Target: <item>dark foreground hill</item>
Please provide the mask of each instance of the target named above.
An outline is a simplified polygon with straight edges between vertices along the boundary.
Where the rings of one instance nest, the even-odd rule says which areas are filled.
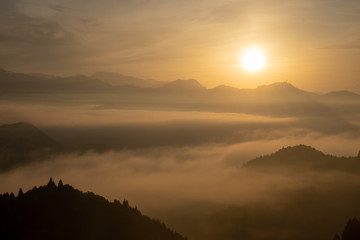
[[[135,208],[130,207],[127,201],[121,203],[118,201],[110,202],[100,196],[90,192],[85,193],[75,189],[69,185],[63,185],[61,179],[57,187],[51,178],[47,186],[35,187],[24,194],[20,188],[18,197],[8,193],[0,195],[0,239],[21,239],[52,240],[59,239],[68,240],[115,239],[138,240],[184,240],[185,238],[168,228],[160,222],[143,215]]]
[[[334,237],[333,240],[359,240],[360,238],[360,223],[357,218],[353,218],[348,221],[341,236],[341,238],[337,233]]]
[[[360,172],[360,156],[354,157],[339,157],[326,154],[312,147],[304,145],[298,145],[296,146],[283,148],[272,154],[258,157],[248,162],[244,165],[245,168],[270,172],[280,172],[285,170],[314,171],[333,171],[356,172]]]

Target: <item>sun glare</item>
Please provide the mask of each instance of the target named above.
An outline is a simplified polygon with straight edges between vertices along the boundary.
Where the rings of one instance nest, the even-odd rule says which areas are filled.
[[[266,66],[266,61],[264,53],[261,49],[257,48],[248,48],[242,53],[241,60],[241,68],[243,68],[247,70],[247,71],[254,72],[258,71],[262,69]]]

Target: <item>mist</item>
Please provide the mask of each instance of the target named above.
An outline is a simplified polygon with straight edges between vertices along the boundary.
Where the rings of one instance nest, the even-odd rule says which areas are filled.
[[[106,107],[96,104],[70,104],[60,103],[1,101],[0,123],[28,122],[62,147],[39,160],[29,161],[4,170],[0,175],[0,189],[4,192],[17,192],[20,187],[25,191],[45,183],[51,177],[57,181],[61,179],[77,188],[99,194],[110,200],[128,200],[132,206],[136,206],[144,213],[159,219],[191,239],[255,239],[330,239],[336,231],[340,231],[347,219],[360,213],[358,203],[360,196],[354,189],[359,189],[359,172],[345,172],[340,169],[321,170],[309,168],[296,171],[285,166],[275,172],[264,172],[243,167],[245,163],[258,157],[270,154],[284,147],[304,144],[315,148],[325,153],[337,156],[354,157],[358,153],[360,136],[356,113],[331,116],[312,114],[305,116],[275,116],[244,113],[154,109],[148,108],[130,108]]]
[[[56,156],[46,161],[17,168],[0,175],[0,187],[1,191],[17,192],[21,186],[25,191],[36,185],[41,185],[51,177],[57,180],[61,179],[85,191],[95,192],[109,199],[125,199],[145,213],[160,219],[192,239],[232,239],[249,234],[247,239],[264,239],[254,233],[264,232],[264,236],[276,236],[282,239],[297,236],[294,232],[281,235],[279,231],[290,217],[301,223],[300,227],[290,225],[287,229],[294,228],[297,232],[307,227],[308,218],[319,220],[320,214],[333,218],[330,222],[334,228],[326,229],[322,228],[317,232],[302,236],[319,236],[325,233],[333,234],[335,228],[341,229],[343,221],[360,211],[355,200],[360,200],[360,195],[352,190],[359,187],[359,175],[351,175],[340,172],[318,172],[311,170],[288,175],[285,169],[283,174],[269,174],[243,169],[243,164],[255,157],[271,153],[276,149],[286,146],[305,143],[325,152],[340,155],[355,155],[358,139],[341,135],[323,136],[312,133],[300,137],[287,132],[289,136],[284,133],[275,140],[250,140],[239,143],[226,143],[190,144],[186,146],[160,146],[106,151],[101,153],[90,150],[84,153],[72,153]],[[315,212],[306,209],[323,204],[324,199],[329,197],[333,200],[328,200],[323,209]],[[292,208],[299,203],[303,212],[297,215],[292,215],[297,208]],[[239,228],[246,232],[234,232],[244,220],[248,225]],[[334,206],[338,207],[332,213],[329,209]],[[230,232],[234,235],[227,236]]]

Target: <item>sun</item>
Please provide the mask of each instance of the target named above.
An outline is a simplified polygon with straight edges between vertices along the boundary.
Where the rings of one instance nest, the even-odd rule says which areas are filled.
[[[247,71],[254,72],[260,71],[262,69],[266,66],[266,59],[264,53],[260,48],[252,47],[253,48],[249,48],[244,51],[241,56],[241,63],[240,67],[246,69]]]

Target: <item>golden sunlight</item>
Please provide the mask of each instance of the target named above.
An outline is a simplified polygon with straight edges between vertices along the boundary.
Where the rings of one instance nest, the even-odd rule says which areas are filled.
[[[241,59],[241,63],[240,67],[245,69],[248,71],[252,72],[256,72],[262,69],[266,66],[266,61],[264,53],[261,49],[253,47],[254,48],[249,48],[245,50],[242,54]]]

